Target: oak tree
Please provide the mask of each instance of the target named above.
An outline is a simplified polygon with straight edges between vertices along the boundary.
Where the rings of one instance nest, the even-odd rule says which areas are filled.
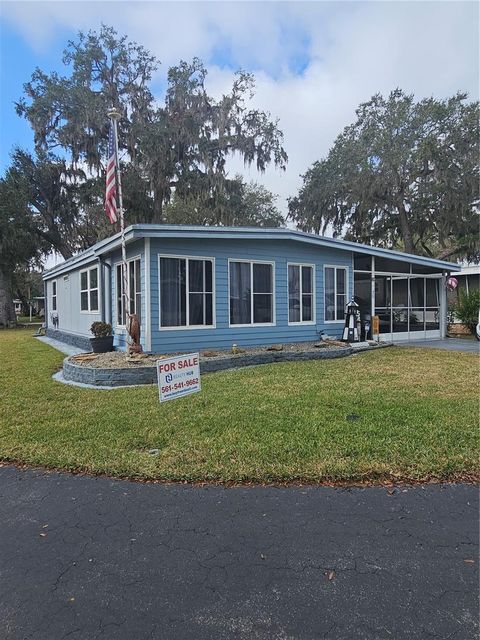
[[[326,159],[316,162],[307,170],[299,194],[289,200],[289,216],[304,230],[323,232],[328,228],[346,238],[440,258],[455,258],[480,259],[480,245],[478,232],[479,178],[479,102],[467,102],[467,94],[459,93],[444,101],[430,98],[417,101],[397,88],[386,98],[378,94],[357,109],[355,122],[347,127],[337,138]]]

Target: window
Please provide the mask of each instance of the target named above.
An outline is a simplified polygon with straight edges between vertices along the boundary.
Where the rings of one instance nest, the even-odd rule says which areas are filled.
[[[51,300],[52,304],[52,311],[56,311],[57,309],[57,282],[53,280],[52,285],[52,296]]]
[[[314,269],[313,265],[306,265],[288,264],[288,321],[290,324],[303,323],[310,323],[314,321],[314,311],[315,307],[314,300]]]
[[[272,324],[274,303],[273,298],[273,263],[239,261],[229,261],[229,273],[230,293],[229,297],[230,309],[230,325],[267,324]]]
[[[342,322],[345,318],[345,310],[347,299],[347,268],[343,267],[329,267],[324,268],[325,304],[325,322]]]
[[[141,262],[140,257],[127,262],[128,268],[128,291],[130,304],[129,307],[129,315],[137,314],[140,324],[141,322]],[[125,307],[124,285],[123,280],[123,264],[119,263],[116,267],[116,274],[117,326],[125,326],[126,322]]]
[[[214,326],[213,311],[213,259],[173,257],[160,257],[160,324],[161,328],[178,327],[210,327]]]
[[[128,263],[129,279],[130,305],[129,313],[138,315],[139,323],[141,324],[141,302],[142,298],[141,289],[141,259],[136,259]]]
[[[80,272],[80,287],[81,307],[81,311],[86,312],[98,312],[99,293],[98,284],[98,268],[94,267]]]

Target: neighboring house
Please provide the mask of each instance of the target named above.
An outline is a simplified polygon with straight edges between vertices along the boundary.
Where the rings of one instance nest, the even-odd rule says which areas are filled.
[[[146,352],[183,352],[207,348],[229,348],[234,344],[247,346],[317,340],[321,332],[340,337],[344,324],[346,303],[354,296],[360,306],[362,320],[379,315],[381,340],[441,337],[445,335],[447,311],[445,277],[459,267],[451,263],[285,229],[174,226],[141,224],[128,227],[125,232],[127,246],[130,313],[138,313],[141,323],[141,342]],[[122,293],[121,238],[116,234],[44,273],[47,335],[88,349],[91,322],[102,320],[113,323],[116,347],[124,348],[126,343],[124,299]]]
[[[13,301],[15,313],[17,316],[21,315],[22,309],[22,304],[21,300],[18,299],[14,299]]]
[[[458,300],[458,296],[461,291],[465,291],[467,294],[472,291],[478,291],[480,288],[480,265],[474,265],[461,267],[459,271],[452,274],[458,281],[458,287],[449,293],[449,301],[454,302]]]
[[[32,308],[34,315],[40,316],[44,316],[45,301],[45,297],[43,296],[34,296],[32,299]]]
[[[460,292],[466,292],[467,294],[473,291],[480,291],[480,265],[473,265],[471,266],[463,266],[459,271],[452,274],[458,280],[458,285],[456,289],[448,291],[448,303],[451,309],[458,300]],[[458,325],[450,327],[453,333],[470,333],[470,329],[461,324],[459,320],[452,314],[450,319],[453,325]]]
[[[32,315],[39,315],[43,316],[44,314],[45,299],[44,296],[36,296],[31,299],[31,307]],[[15,313],[18,316],[22,315],[23,307],[22,301],[18,299],[13,300],[14,305]],[[28,311],[30,311],[28,303],[26,307]],[[28,315],[28,312],[25,314]]]

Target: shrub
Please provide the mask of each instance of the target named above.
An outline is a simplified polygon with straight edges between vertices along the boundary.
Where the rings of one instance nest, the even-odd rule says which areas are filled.
[[[458,301],[453,306],[453,312],[456,318],[463,324],[469,328],[472,333],[474,333],[476,325],[478,322],[478,315],[480,307],[480,290],[473,290],[468,293],[465,291],[459,291]]]
[[[96,338],[105,337],[112,335],[112,328],[111,324],[103,322],[98,321],[91,324],[90,331]]]

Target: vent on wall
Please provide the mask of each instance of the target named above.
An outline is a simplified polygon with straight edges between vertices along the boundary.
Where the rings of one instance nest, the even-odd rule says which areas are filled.
[[[68,274],[63,276],[63,279],[66,283],[69,279],[69,276]]]

